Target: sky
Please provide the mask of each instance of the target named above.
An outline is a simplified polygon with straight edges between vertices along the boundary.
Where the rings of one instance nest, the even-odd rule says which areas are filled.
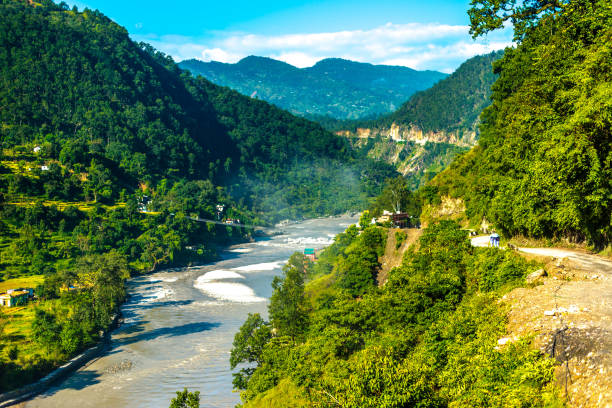
[[[85,7],[99,10],[127,29],[134,40],[147,42],[179,61],[192,58],[208,61],[234,63],[249,55],[265,56],[281,60],[298,67],[309,67],[322,59],[332,57],[376,64],[399,65],[421,70],[430,69],[450,73],[468,58],[512,45],[510,28],[473,40],[469,34],[468,1],[454,0],[349,0],[306,1],[294,0],[272,1],[234,0],[230,1],[186,0],[175,3],[157,0],[79,0],[66,2],[81,9]]]

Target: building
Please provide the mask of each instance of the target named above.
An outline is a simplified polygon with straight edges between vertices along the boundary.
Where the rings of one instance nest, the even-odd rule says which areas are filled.
[[[0,306],[9,307],[19,306],[27,304],[30,297],[33,297],[33,289],[26,289],[21,288],[17,289],[9,289],[6,293],[0,294]]]
[[[316,259],[316,252],[314,248],[305,248],[304,252],[305,258],[306,258],[314,262]]]
[[[396,213],[391,216],[393,224],[398,227],[403,228],[407,228],[411,226],[411,216],[407,213]]]
[[[379,223],[383,223],[391,221],[391,216],[394,214],[386,210],[384,210],[382,215],[376,220]]]

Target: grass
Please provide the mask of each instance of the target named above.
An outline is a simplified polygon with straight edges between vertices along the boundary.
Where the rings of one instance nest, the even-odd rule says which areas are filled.
[[[28,288],[34,288],[40,284],[44,281],[44,275],[33,275],[35,276],[22,277],[8,280],[0,282],[0,293],[6,292],[9,289],[19,288],[23,287]],[[2,309],[6,312],[6,311],[12,309]]]
[[[31,326],[35,316],[35,304],[30,303],[26,306],[10,308],[3,308],[2,311],[6,320],[6,324],[4,328],[3,334],[0,338],[0,360],[9,361],[11,360],[8,355],[9,349],[16,349],[19,359],[16,364],[23,365],[19,363],[29,360],[29,357],[40,353],[40,347],[31,340]]]
[[[82,201],[74,202],[51,200],[43,200],[42,203],[45,206],[53,206],[57,207],[57,209],[62,211],[71,206],[77,207],[81,211],[89,211],[96,206],[96,202],[88,202]],[[20,201],[16,202],[9,202],[6,204],[13,205],[23,207],[32,206],[36,205],[37,201]],[[102,204],[101,207],[107,210],[112,210],[120,208],[125,207],[126,203],[122,202],[118,202],[114,205],[106,205]]]

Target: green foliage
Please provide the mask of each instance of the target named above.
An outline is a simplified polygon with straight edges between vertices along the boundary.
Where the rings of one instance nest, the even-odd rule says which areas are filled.
[[[395,234],[396,243],[395,248],[396,250],[400,248],[403,244],[405,241],[407,237],[407,233],[404,231],[399,230],[401,231],[396,231]]]
[[[374,165],[370,160],[357,157],[344,140],[324,130],[318,125],[290,114],[264,102],[252,99],[181,71],[173,61],[146,44],[132,43],[126,31],[97,11],[68,11],[50,2],[38,7],[14,0],[1,3],[0,40],[5,53],[0,54],[0,74],[4,80],[0,96],[7,108],[0,112],[2,147],[17,153],[18,146],[28,153],[37,145],[45,148],[27,158],[36,164],[7,178],[11,195],[45,195],[49,198],[82,199],[110,204],[118,200],[121,189],[133,194],[139,183],[153,187],[165,179],[169,186],[186,181],[205,182],[226,186],[234,201],[268,219],[332,214],[362,207],[369,196],[378,194],[378,182],[394,173],[388,165],[381,174],[369,171]]]
[[[371,226],[362,231],[355,241],[348,246],[339,257],[334,269],[338,279],[338,285],[349,293],[354,296],[358,296],[362,295],[375,285],[377,272],[380,265],[378,259],[384,252],[387,237],[386,230],[379,227]]]
[[[199,391],[189,392],[186,387],[183,391],[176,391],[177,396],[171,400],[170,408],[200,408],[200,400]]]
[[[500,50],[486,55],[473,57],[465,62],[450,76],[429,89],[416,94],[390,116],[380,119],[377,123],[389,125],[393,122],[400,124],[411,124],[416,126],[424,132],[435,131],[459,132],[460,137],[466,131],[475,131],[478,117],[483,108],[490,104],[491,86],[496,78],[492,68],[492,63],[504,54]]]
[[[431,182],[439,188],[441,193],[464,198],[466,214],[475,225],[485,216],[506,236],[521,235],[537,238],[567,238],[574,241],[586,241],[601,249],[612,239],[611,209],[612,173],[610,122],[612,108],[610,86],[612,42],[612,9],[607,1],[592,2],[579,0],[570,2],[524,2],[512,9],[523,24],[516,29],[521,41],[516,49],[507,51],[494,68],[500,77],[493,86],[493,104],[483,112],[480,144]],[[501,10],[481,1],[472,3],[485,10],[472,22],[475,32],[496,28]],[[541,14],[536,11],[535,3],[543,7]],[[497,2],[501,8],[507,2]]]
[[[395,66],[378,66],[333,58],[321,60],[312,67],[299,69],[283,62],[261,57],[249,56],[234,64],[193,60],[182,61],[179,66],[192,72],[203,76],[214,83],[232,88],[245,95],[251,95],[255,92],[255,98],[265,100],[293,113],[308,117],[316,121],[325,121],[331,119],[358,119],[373,116],[392,111],[416,92],[428,88],[439,80],[445,78],[446,74],[433,71],[416,71],[410,68]]]
[[[263,354],[264,346],[268,343],[272,336],[271,326],[262,319],[260,315],[256,314],[250,314],[245,322],[241,327],[239,332],[235,335],[230,356],[230,369],[234,369],[240,364],[246,363],[249,364],[255,363],[260,365],[263,361]],[[247,367],[234,374],[234,378],[233,383],[236,388],[245,389],[254,370],[254,367]]]
[[[388,128],[394,123],[407,126],[414,126],[424,132],[438,132],[455,133],[460,140],[469,133],[477,131],[478,118],[483,108],[490,104],[491,86],[498,76],[493,72],[492,63],[503,55],[503,51],[497,51],[486,55],[478,56],[468,59],[453,73],[428,89],[418,92],[410,97],[402,106],[393,113],[374,120],[345,122],[328,126],[334,130],[344,130],[348,129],[354,131],[358,128],[369,128],[375,130],[382,128]]]
[[[381,288],[372,287],[357,298],[347,295],[339,279],[333,280],[333,271],[306,284],[305,292],[310,299],[309,327],[304,337],[295,342],[274,335],[256,352],[259,356],[249,381],[240,385],[244,407],[282,406],[283,401],[302,401],[302,406],[327,406],[365,407],[528,406],[537,407],[562,405],[553,385],[553,362],[530,348],[527,338],[500,348],[496,341],[505,334],[505,311],[498,301],[499,294],[521,282],[532,266],[513,253],[492,249],[472,248],[466,234],[456,223],[448,221],[435,224],[424,230],[419,242],[408,251],[401,266],[391,271],[388,282]],[[368,226],[359,236],[354,226],[321,254],[320,259],[332,264],[335,272],[352,253],[365,253],[386,235],[386,229]]]
[[[275,277],[272,283],[273,293],[270,299],[269,312],[271,324],[276,329],[279,336],[288,336],[294,340],[301,337],[306,329],[308,324],[307,320],[306,301],[304,295],[304,283],[305,271],[304,267],[305,259],[304,255],[300,253],[295,253],[290,258],[287,263],[283,268],[283,278]]]

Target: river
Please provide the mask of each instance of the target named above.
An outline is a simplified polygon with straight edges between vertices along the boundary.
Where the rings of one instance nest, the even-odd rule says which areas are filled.
[[[133,279],[128,284],[129,300],[121,307],[126,322],[113,333],[109,351],[62,382],[24,405],[29,408],[40,407],[84,408],[89,407],[168,407],[176,391],[185,388],[200,392],[202,408],[232,407],[239,402],[239,394],[232,391],[232,377],[228,361],[233,338],[249,313],[260,313],[266,315],[273,277],[280,274],[282,266],[294,251],[303,251],[305,247],[321,248],[330,244],[334,236],[356,221],[356,218],[343,217],[310,220],[282,228],[287,234],[227,248],[220,261],[203,266],[163,271]]]

